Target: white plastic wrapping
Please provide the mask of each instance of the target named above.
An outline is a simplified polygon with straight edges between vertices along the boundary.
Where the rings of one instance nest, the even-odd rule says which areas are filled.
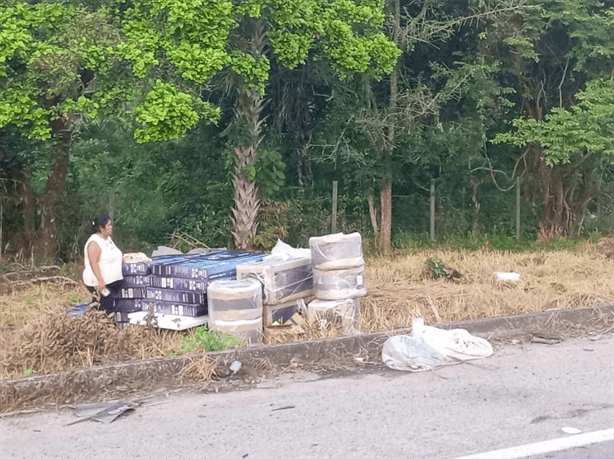
[[[262,290],[264,294],[264,304],[273,305],[286,303],[296,299],[313,296],[313,273],[310,257],[294,258],[286,258],[274,256],[270,256],[259,262],[246,263],[237,266],[236,271],[237,279],[257,279],[262,285]]]
[[[274,257],[276,258],[285,260],[301,258],[311,258],[311,253],[310,249],[304,248],[294,248],[289,245],[278,239],[276,244],[271,251],[271,255],[263,258],[266,260],[270,257]]]
[[[310,237],[309,242],[311,253],[311,258],[314,269],[325,270],[336,270],[356,267],[364,265],[361,234],[356,232],[347,235],[339,233],[318,237]]]
[[[358,297],[353,299],[349,299],[330,301],[315,299],[308,303],[307,308],[307,315],[310,322],[315,323],[324,327],[328,323],[340,324],[345,332],[355,332],[359,330],[360,313],[361,303]]]
[[[207,290],[207,294],[208,314],[210,323],[220,321],[249,320],[262,320],[262,286],[256,279],[245,279],[243,280],[223,280],[215,281],[208,285]]]
[[[350,298],[355,298],[367,296],[367,289],[365,279],[365,270],[364,265],[358,267],[341,270],[325,271],[319,270],[314,268],[313,272],[314,280],[314,293],[316,298],[320,300],[344,300]]]

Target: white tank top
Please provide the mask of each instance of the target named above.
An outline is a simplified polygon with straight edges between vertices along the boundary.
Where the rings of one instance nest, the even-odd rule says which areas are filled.
[[[83,281],[86,286],[97,287],[98,281],[92,269],[88,253],[88,247],[91,242],[96,242],[101,249],[101,253],[99,261],[100,271],[104,282],[107,284],[123,279],[122,270],[122,252],[114,243],[110,237],[105,239],[95,232],[86,242],[84,251],[85,267],[83,274]]]

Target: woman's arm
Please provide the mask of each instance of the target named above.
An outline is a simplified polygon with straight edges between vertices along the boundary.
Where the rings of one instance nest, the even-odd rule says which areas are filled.
[[[95,276],[98,280],[98,288],[102,290],[106,285],[103,279],[100,268],[99,263],[101,253],[101,249],[96,242],[92,241],[88,246],[88,256],[91,266],[93,272]]]

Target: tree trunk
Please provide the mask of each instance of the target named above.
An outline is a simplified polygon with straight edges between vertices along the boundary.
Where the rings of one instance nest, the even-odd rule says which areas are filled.
[[[67,126],[68,118],[62,117],[55,120],[50,124],[56,141],[50,150],[51,166],[43,195],[37,197],[32,190],[30,173],[19,166],[13,167],[11,174],[17,187],[20,198],[21,220],[21,231],[11,237],[12,252],[17,253],[21,252],[26,256],[33,256],[41,258],[56,258],[58,254],[58,223],[57,219],[61,209],[70,161],[71,133]]]
[[[52,149],[52,164],[49,178],[46,184],[44,195],[39,198],[39,209],[41,217],[40,225],[36,230],[35,252],[38,256],[56,258],[58,254],[58,242],[57,233],[58,223],[57,218],[59,214],[63,198],[70,161],[71,132],[67,127],[67,118],[58,118],[52,124],[52,129],[57,139],[57,143]]]
[[[391,121],[386,134],[386,143],[382,150],[384,171],[380,180],[380,197],[381,213],[379,239],[379,246],[382,253],[386,254],[390,253],[391,247],[392,207],[392,154],[395,144],[395,132],[398,89],[399,65],[397,62],[390,76],[390,95],[388,111]],[[392,0],[393,22],[391,32],[391,38],[393,42],[399,46],[400,15],[400,0]]]
[[[313,177],[310,158],[309,153],[309,146],[307,140],[297,139],[298,144],[296,148],[297,160],[297,169],[298,181],[300,186],[307,186],[312,185]]]
[[[246,165],[250,164],[254,159],[256,151],[252,148],[243,148],[239,147],[235,149],[235,157],[240,159],[241,163],[236,167],[233,175],[234,197],[235,206],[232,210],[232,215],[233,228],[232,232],[235,248],[241,250],[251,249],[252,245],[252,240],[256,233],[258,225],[257,220],[260,204],[260,200],[258,196],[258,190],[255,182],[250,180],[246,175]]]
[[[479,198],[479,190],[481,183],[481,179],[473,178],[470,181],[471,193],[471,197],[474,209],[473,210],[473,214],[472,231],[477,233],[478,229],[479,215],[481,204]]]
[[[255,166],[257,159],[257,152],[261,139],[261,127],[263,122],[260,118],[263,107],[263,99],[256,90],[247,88],[245,81],[239,89],[239,95],[235,109],[235,116],[244,121],[250,138],[249,145],[235,147],[235,166],[233,175],[234,195],[234,206],[232,210],[233,236],[235,248],[241,250],[250,249],[254,246],[252,240],[256,233],[258,225],[258,216],[260,204],[260,196],[256,182],[249,178],[249,169]],[[252,21],[251,38],[249,44],[250,48],[245,51],[250,52],[255,56],[263,56],[266,42],[266,31],[262,20]]]

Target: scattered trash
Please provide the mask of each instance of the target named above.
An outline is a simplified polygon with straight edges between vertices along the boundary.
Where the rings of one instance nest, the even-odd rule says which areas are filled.
[[[531,335],[531,343],[540,343],[547,344],[551,345],[560,343],[563,339],[559,336],[545,333],[541,332],[532,332]]]
[[[569,434],[578,434],[582,432],[581,430],[576,428],[570,427],[564,427],[560,429],[562,430],[562,431]]]
[[[110,423],[127,411],[134,409],[135,404],[123,401],[117,402],[107,402],[90,405],[81,406],[76,408],[74,414],[81,418],[66,425],[69,426],[81,422],[89,420],[106,423]]]
[[[290,406],[285,406],[277,408],[272,409],[271,411],[278,411],[283,410],[297,408],[294,406],[292,406],[288,405]]]
[[[423,318],[417,317],[412,320],[412,336],[423,338],[425,342],[446,356],[461,360],[469,360],[487,357],[493,354],[493,348],[487,340],[471,335],[467,330],[459,329],[446,330],[426,325]]]
[[[382,357],[385,365],[393,369],[416,372],[431,370],[446,365],[463,361],[487,357],[493,354],[493,348],[487,340],[472,335],[464,329],[445,330],[425,325],[423,318],[415,318],[412,322],[412,336],[400,335],[389,338],[384,344],[382,352]]]
[[[496,280],[506,282],[518,282],[520,279],[520,274],[515,272],[495,272],[494,275],[496,279]]]
[[[241,362],[239,361],[233,361],[230,366],[229,369],[232,375],[237,374],[240,370],[242,366]]]
[[[74,319],[79,318],[84,316],[91,303],[90,301],[85,301],[87,302],[80,303],[72,306],[67,309],[66,314],[70,317]]]
[[[382,351],[382,358],[385,365],[391,369],[415,372],[432,370],[450,363],[450,359],[430,346],[420,336],[419,338],[407,335],[398,335],[390,338],[384,343]]]

